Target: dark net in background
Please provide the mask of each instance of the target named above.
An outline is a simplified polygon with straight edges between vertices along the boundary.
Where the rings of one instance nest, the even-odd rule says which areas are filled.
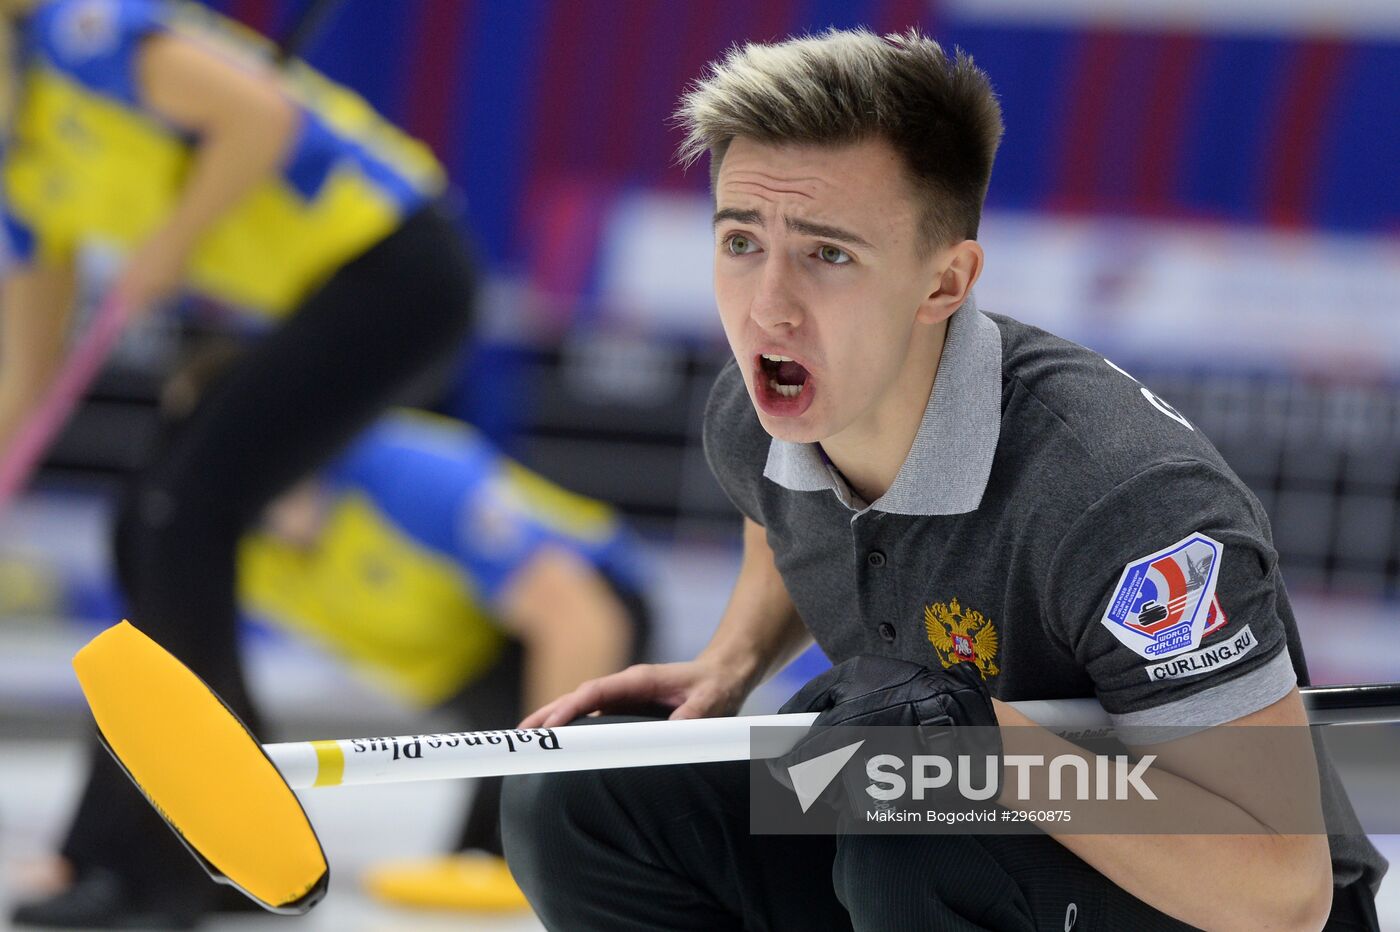
[[[1144,375],[1144,379],[1210,437],[1229,463],[1260,499],[1272,521],[1275,543],[1288,585],[1300,589],[1320,589],[1342,595],[1398,597],[1400,589],[1400,393],[1393,384],[1350,384],[1337,380],[1206,374]]]

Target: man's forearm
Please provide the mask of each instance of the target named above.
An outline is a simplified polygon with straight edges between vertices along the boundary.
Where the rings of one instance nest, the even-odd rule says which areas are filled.
[[[713,661],[737,672],[746,684],[746,691],[751,690],[776,673],[811,643],[811,637],[797,612],[777,569],[762,526],[744,519],[744,560],[730,600],[714,635],[698,659]]]
[[[779,622],[776,616],[766,616],[760,612],[727,612],[720,627],[697,659],[721,662],[740,673],[746,684],[746,693],[764,683],[799,655],[812,643],[811,635],[796,615]]]
[[[1320,823],[1315,834],[1279,834],[1232,801],[1161,768],[1153,767],[1143,779],[1157,798],[1150,806],[1179,818],[1184,831],[1170,834],[1097,834],[1056,832],[1062,825],[1044,820],[1037,825],[1114,883],[1145,902],[1181,920],[1204,929],[1319,929],[1328,912],[1321,896],[1330,893],[1330,853]],[[998,718],[1003,727],[1004,753],[1048,760],[1067,753],[1082,757],[1092,774],[1096,763],[1089,752],[1034,724],[1005,703],[995,702]],[[1009,765],[1004,772],[1000,804],[1029,812],[1066,809],[1066,803],[1050,798],[1046,768],[1014,771]],[[1073,805],[1082,812],[1090,806],[1121,806],[1119,802],[1076,801]],[[1108,785],[1120,785],[1118,770],[1132,767],[1111,763]],[[1022,773],[1033,773],[1022,799],[1019,784]],[[1203,834],[1200,826],[1208,824],[1220,834]],[[1326,873],[1327,883],[1317,882]]]

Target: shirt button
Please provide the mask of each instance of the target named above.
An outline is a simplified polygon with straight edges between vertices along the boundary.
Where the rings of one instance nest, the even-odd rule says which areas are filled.
[[[890,623],[882,623],[878,628],[878,632],[883,639],[888,642],[893,642],[896,638],[896,630]]]
[[[884,566],[886,562],[886,558],[882,551],[875,550],[870,552],[867,557],[867,561],[870,566],[878,568]]]

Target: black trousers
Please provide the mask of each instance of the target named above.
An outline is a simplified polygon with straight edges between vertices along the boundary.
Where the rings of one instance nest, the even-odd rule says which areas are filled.
[[[132,483],[118,511],[114,544],[117,571],[132,621],[200,675],[248,725],[256,730],[258,722],[245,688],[236,645],[236,542],[272,499],[332,457],[416,380],[458,350],[471,326],[474,274],[459,235],[436,207],[426,207],[407,217],[397,230],[340,269],[275,330],[261,339],[212,384],[193,413],[169,438]],[[91,773],[62,852],[79,868],[102,866],[123,875],[150,904],[207,899],[216,888],[103,751],[94,742]]]
[[[780,932],[835,930],[992,930],[1010,932],[1089,930],[1182,930],[1190,928],[1123,891],[1046,835],[925,836],[913,835],[771,836],[749,834],[747,762],[527,775],[506,779],[502,809],[505,851],[513,872],[546,926],[552,930],[630,932],[669,930]],[[1373,904],[1338,890],[1330,930],[1375,929]]]

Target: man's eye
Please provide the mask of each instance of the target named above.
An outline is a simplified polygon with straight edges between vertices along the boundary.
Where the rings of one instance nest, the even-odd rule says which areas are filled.
[[[748,237],[741,234],[734,234],[727,238],[725,246],[732,255],[742,255],[750,253],[756,249],[756,244]]]
[[[824,262],[835,265],[846,264],[851,261],[851,257],[841,249],[830,245],[824,245],[819,248],[818,253],[819,258]]]

